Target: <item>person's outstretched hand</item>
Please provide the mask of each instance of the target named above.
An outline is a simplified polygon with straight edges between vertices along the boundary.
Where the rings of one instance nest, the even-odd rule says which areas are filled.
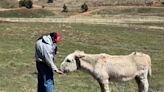
[[[56,73],[61,74],[65,74],[63,72],[59,70],[55,70]]]

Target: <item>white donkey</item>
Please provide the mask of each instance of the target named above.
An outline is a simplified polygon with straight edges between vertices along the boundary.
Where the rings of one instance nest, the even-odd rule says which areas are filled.
[[[101,88],[101,92],[109,92],[109,80],[115,80],[126,81],[131,79],[135,79],[138,86],[139,91],[137,92],[148,92],[149,83],[148,82],[148,75],[151,75],[151,60],[149,55],[139,52],[134,52],[128,55],[110,55],[102,53],[103,54],[87,54],[82,51],[75,51],[75,52],[70,54],[65,58],[60,67],[60,69],[64,72],[71,72],[79,69],[84,70],[85,70],[95,78],[98,82]]]

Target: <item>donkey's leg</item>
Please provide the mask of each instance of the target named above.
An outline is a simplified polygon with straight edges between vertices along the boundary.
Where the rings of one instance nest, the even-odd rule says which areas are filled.
[[[141,80],[141,82],[143,86],[143,92],[148,92],[149,85],[147,75],[147,73],[146,73],[142,76],[144,76]]]
[[[103,81],[105,92],[110,92],[109,89],[109,83],[108,79],[104,80]]]
[[[97,79],[98,82],[100,86],[101,90],[101,92],[110,92],[109,89],[109,82],[110,81],[106,80]]]
[[[139,76],[135,77],[136,82],[138,86],[138,92],[142,92],[143,88],[143,86],[141,82],[139,77],[137,77]]]
[[[149,85],[148,80],[146,77],[143,81],[142,79],[144,86],[144,92],[148,92]]]
[[[143,73],[135,78],[138,85],[139,92],[148,92],[148,89],[149,85],[147,77],[148,73],[146,72]]]
[[[100,86],[101,90],[101,92],[105,92],[104,86],[102,82],[101,83],[100,79],[97,79],[98,82]]]

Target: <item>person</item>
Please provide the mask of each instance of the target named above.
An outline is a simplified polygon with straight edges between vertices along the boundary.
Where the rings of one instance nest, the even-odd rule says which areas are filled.
[[[49,33],[48,35],[44,35],[39,38],[36,43],[35,48],[36,52],[35,50],[36,66],[38,73],[38,78],[37,76],[38,81],[37,88],[37,92],[53,92],[54,82],[53,77],[53,73],[55,72],[61,74],[63,74],[57,67],[54,63],[53,60],[54,62],[54,57],[57,53],[57,45],[60,41],[60,34],[55,32],[51,32],[53,33]]]

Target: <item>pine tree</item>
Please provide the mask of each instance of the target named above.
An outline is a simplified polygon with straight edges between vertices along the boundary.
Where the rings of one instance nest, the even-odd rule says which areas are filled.
[[[29,9],[32,8],[33,2],[30,0],[20,0],[19,3],[19,7],[25,7]]]
[[[47,4],[48,3],[53,3],[53,0],[48,0]]]
[[[68,12],[68,9],[66,5],[64,3],[62,12]]]
[[[84,12],[88,11],[88,5],[85,3],[81,5],[81,11]]]

